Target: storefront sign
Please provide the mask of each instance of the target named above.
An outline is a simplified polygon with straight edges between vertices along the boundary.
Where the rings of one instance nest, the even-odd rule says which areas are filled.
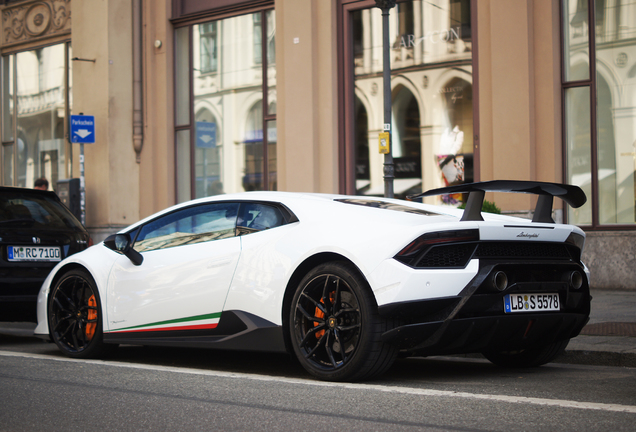
[[[424,36],[417,38],[416,39],[414,34],[409,34],[401,36],[400,48],[411,48],[419,45],[421,42],[426,41],[433,43],[446,42],[452,42],[457,39],[460,39],[460,27],[443,30],[427,32]]]

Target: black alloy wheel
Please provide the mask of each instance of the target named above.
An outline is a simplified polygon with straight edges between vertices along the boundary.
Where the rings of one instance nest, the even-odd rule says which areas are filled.
[[[331,262],[316,267],[305,276],[299,285],[294,296],[290,313],[290,333],[295,354],[304,368],[318,379],[337,381],[351,381],[369,379],[384,373],[392,364],[397,354],[396,348],[381,341],[381,336],[389,327],[389,322],[378,315],[377,306],[368,285],[353,265],[342,262]]]
[[[71,270],[60,278],[49,294],[48,321],[51,338],[65,355],[75,358],[95,358],[104,355],[114,345],[105,345],[103,341],[102,318],[101,304],[98,291],[93,279],[85,270]]]

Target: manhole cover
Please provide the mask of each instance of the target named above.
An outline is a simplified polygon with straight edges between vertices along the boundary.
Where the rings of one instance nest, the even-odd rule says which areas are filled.
[[[636,323],[619,323],[611,322],[609,323],[601,323],[589,324],[584,327],[580,334],[582,335],[603,336],[627,336],[636,337]]]

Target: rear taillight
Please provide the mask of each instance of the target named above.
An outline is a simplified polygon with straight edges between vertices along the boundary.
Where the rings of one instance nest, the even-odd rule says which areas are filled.
[[[88,243],[88,247],[90,247],[94,245],[93,239],[90,237],[89,236]]]
[[[479,229],[470,229],[468,230],[459,230],[435,232],[422,235],[410,243],[395,256],[395,259],[408,265],[412,265],[432,247],[437,245],[444,244],[475,242],[479,240]]]
[[[565,243],[570,244],[578,248],[581,252],[582,254],[585,242],[585,236],[575,232],[572,232],[568,237],[565,242]]]

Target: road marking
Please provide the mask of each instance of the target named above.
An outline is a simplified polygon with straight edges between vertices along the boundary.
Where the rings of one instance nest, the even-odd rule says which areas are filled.
[[[124,368],[177,373],[192,375],[200,375],[231,379],[243,379],[266,382],[280,382],[288,384],[323,387],[342,388],[356,390],[367,390],[408,395],[459,398],[521,404],[526,404],[556,407],[615,412],[636,413],[636,406],[616,404],[612,404],[526,397],[449,391],[392,386],[385,386],[373,384],[324,382],[307,379],[268,376],[264,375],[182,368],[177,367],[137,364],[133,363],[98,360],[86,360],[67,358],[58,358],[47,355],[4,351],[0,350],[0,356],[50,360],[64,362],[104,365]]]

